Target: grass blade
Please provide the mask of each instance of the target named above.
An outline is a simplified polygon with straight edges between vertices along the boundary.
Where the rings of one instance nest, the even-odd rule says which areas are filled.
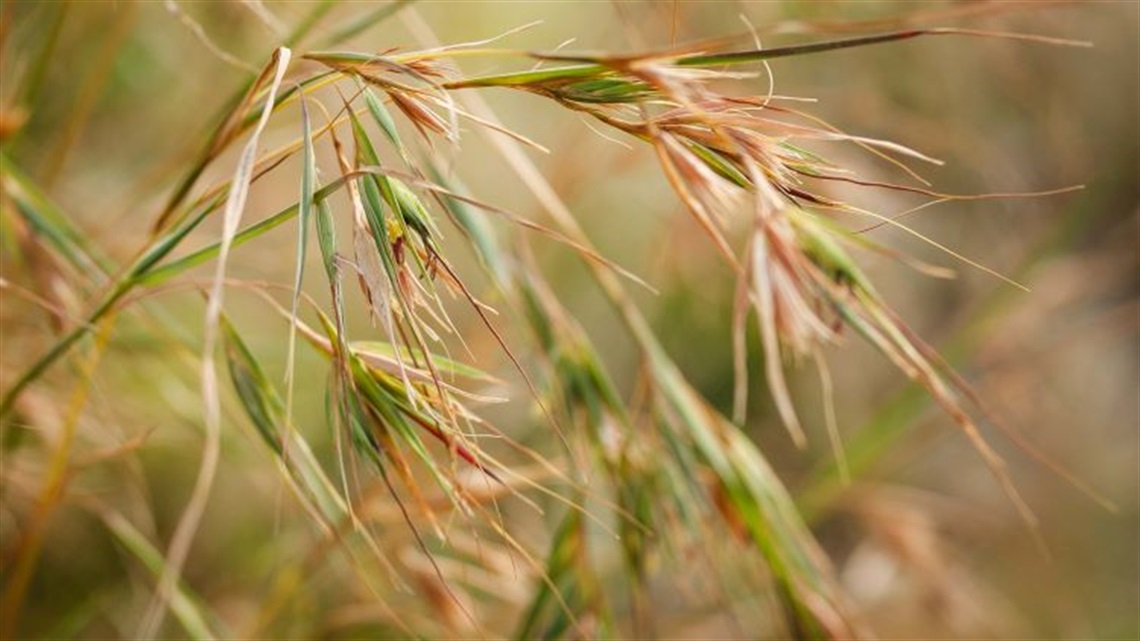
[[[199,598],[193,595],[180,579],[171,589],[170,606],[176,618],[182,625],[189,637],[195,641],[212,641],[231,637],[227,633],[219,634],[215,633],[210,621],[217,620],[206,611]],[[166,573],[166,563],[160,551],[155,547],[123,516],[114,512],[105,512],[101,515],[109,530],[124,547],[143,563],[144,567],[159,581]]]
[[[218,395],[214,357],[223,298],[223,285],[229,251],[243,212],[257,152],[257,144],[273,110],[274,96],[281,83],[291,56],[291,51],[283,47],[277,51],[256,85],[267,82],[269,90],[261,118],[239,160],[223,216],[223,234],[213,283],[207,303],[203,354],[202,383],[206,439],[199,475],[186,508],[173,535],[157,593],[139,629],[139,638],[149,641],[157,633],[176,582],[187,557],[211,489],[219,455],[221,420],[220,401]]]

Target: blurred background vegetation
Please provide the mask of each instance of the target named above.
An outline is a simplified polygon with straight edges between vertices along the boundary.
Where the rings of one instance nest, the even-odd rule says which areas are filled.
[[[939,37],[772,61],[777,94],[819,99],[809,111],[851,133],[901,142],[947,162],[921,171],[938,192],[961,194],[1037,191],[1083,184],[1083,192],[1043,198],[949,202],[916,212],[907,225],[1030,287],[1025,293],[887,227],[867,234],[894,249],[958,271],[956,280],[931,280],[886,257],[859,256],[867,272],[900,316],[958,367],[993,414],[1116,506],[1112,512],[1083,495],[997,432],[991,437],[1039,520],[1050,558],[1042,554],[969,444],[923,393],[854,334],[825,351],[853,481],[840,482],[822,425],[824,400],[810,363],[791,370],[793,393],[810,435],[806,451],[791,445],[763,386],[759,340],[750,335],[752,383],[747,429],[796,501],[859,616],[882,638],[1136,638],[1140,633],[1140,340],[1140,197],[1140,5],[1133,3],[882,2],[220,2],[38,2],[3,1],[0,11],[0,117],[5,170],[27,174],[112,265],[123,265],[147,243],[152,222],[215,126],[227,99],[252,79],[288,33],[314,19],[297,54],[348,35],[335,49],[368,52],[412,49],[482,39],[537,20],[541,24],[510,37],[508,46],[548,51],[573,38],[567,50],[634,52],[749,31],[744,15],[766,47],[923,25],[1014,31],[1093,41],[1091,50],[985,38]],[[220,473],[183,575],[195,611],[232,638],[372,638],[421,634],[431,639],[512,635],[541,584],[534,571],[500,545],[463,534],[462,521],[438,564],[457,586],[441,584],[374,476],[348,464],[359,496],[371,496],[371,533],[401,570],[351,566],[292,498],[275,463],[227,389]],[[25,596],[18,601],[12,638],[132,638],[156,588],[143,547],[164,551],[195,483],[203,435],[197,368],[204,305],[192,286],[148,291],[142,313],[121,315],[88,386],[58,501],[47,517]],[[650,148],[630,149],[596,134],[584,118],[533,96],[492,89],[482,93],[506,125],[551,150],[529,153],[604,255],[647,280],[659,293],[636,291],[636,300],[686,377],[717,410],[732,413],[732,273],[666,184]],[[652,627],[662,638],[780,638],[759,562],[742,543],[714,527],[653,562],[648,589]],[[38,523],[52,459],[75,404],[83,357],[52,371],[21,397],[21,426],[5,426],[0,523],[7,604],[29,523]],[[91,290],[70,282],[50,251],[23,242],[7,196],[4,205],[1,374],[4,390],[58,338],[59,328],[91,310]],[[535,236],[535,259],[560,301],[590,336],[623,397],[637,407],[641,363],[636,349],[573,250]],[[497,344],[466,306],[449,307],[478,367],[504,381],[484,391],[513,399],[483,413],[506,433],[570,469],[547,422]],[[436,150],[475,197],[539,221],[543,210],[482,134],[465,130],[459,148]],[[294,419],[332,479],[345,464],[325,419],[328,366],[318,353],[300,348]],[[259,298],[233,289],[226,310],[275,383],[283,378],[289,329]],[[488,282],[461,233],[444,225],[445,253],[479,296],[502,312],[496,321],[527,369],[534,368],[536,341]],[[234,251],[231,277],[290,285],[295,239],[288,225]],[[504,500],[501,518],[515,538],[543,558],[566,510],[538,492],[525,492],[545,513]],[[294,158],[253,186],[245,218],[251,222],[296,201],[299,164]],[[621,546],[600,526],[587,528],[603,599],[614,599]],[[888,215],[924,201],[908,193],[840,186],[833,195]],[[864,153],[830,146],[829,158],[871,179],[899,179]],[[297,137],[297,110],[275,116],[261,145],[268,150]],[[614,602],[613,635],[632,637],[636,604]],[[459,61],[469,76],[518,68],[494,57]],[[238,157],[232,150],[206,170],[203,189],[228,178]],[[501,455],[539,482],[566,489],[535,463]],[[361,304],[349,311],[356,338],[377,338]],[[195,232],[188,249],[217,239],[217,221]],[[161,637],[195,636],[171,616]],[[312,295],[324,300],[319,278],[308,278]],[[764,94],[763,77],[743,91]]]

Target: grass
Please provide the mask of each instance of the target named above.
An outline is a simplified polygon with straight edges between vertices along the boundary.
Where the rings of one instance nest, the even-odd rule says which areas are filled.
[[[73,158],[119,40],[108,43],[42,173],[25,165],[33,129],[5,133],[3,161],[5,291],[20,299],[22,315],[46,315],[54,326],[27,331],[39,353],[5,358],[1,416],[5,449],[5,510],[3,638],[45,638],[63,628],[73,637],[520,638],[668,637],[685,613],[669,611],[672,599],[714,619],[712,636],[839,639],[872,636],[877,626],[856,581],[835,569],[844,559],[812,530],[832,511],[870,509],[868,472],[914,427],[920,410],[932,404],[958,429],[980,460],[1042,551],[1047,537],[1005,454],[984,429],[1009,434],[1015,456],[1038,461],[1112,512],[1119,506],[1004,422],[969,381],[902,319],[869,266],[877,256],[937,277],[950,272],[878,240],[871,232],[886,227],[1011,287],[1025,287],[902,220],[933,204],[1069,198],[1080,186],[957,196],[934,190],[913,166],[943,163],[895,141],[846,133],[794,97],[777,94],[773,68],[784,58],[839,55],[869,46],[920,47],[933,38],[1047,48],[1086,47],[1087,42],[1006,30],[911,26],[922,14],[852,36],[815,36],[787,46],[761,47],[757,33],[617,54],[511,47],[519,32],[443,47],[410,2],[392,2],[353,16],[323,1],[307,6],[233,97],[211,96],[225,105],[142,223],[132,223],[130,252],[95,241],[51,187]],[[638,298],[658,283],[598,250],[574,205],[565,201],[533,156],[555,153],[509,126],[489,98],[505,92],[524,94],[646,155],[731,282],[732,408],[714,407],[679,368]],[[179,480],[148,480],[155,435],[122,442],[111,422],[131,420],[140,391],[100,378],[106,360],[131,363],[128,329],[165,345],[181,374],[148,382],[153,399],[189,398],[199,452],[169,469]],[[121,555],[125,579],[95,578],[93,593],[116,605],[62,604],[64,628],[47,627],[55,519],[74,511],[92,516]],[[872,406],[879,413],[853,438],[845,438],[825,354],[850,335],[861,339],[924,394]],[[818,365],[831,468],[799,482],[756,436],[757,426],[783,425],[787,452],[805,458],[813,448],[794,366],[809,359]],[[608,306],[637,371],[615,369],[608,340],[587,326],[539,255],[551,246],[575,256]],[[36,9],[8,4],[4,16],[39,10],[50,25],[37,51],[7,52],[27,68],[5,100],[33,110],[59,52],[67,6]],[[478,132],[512,197],[525,193],[537,206],[530,216],[476,195],[497,190],[456,173],[454,150]],[[389,24],[402,16],[420,47],[361,51],[341,44]],[[199,39],[200,54],[245,66],[185,8],[172,3],[176,23]],[[910,535],[879,518],[871,532],[896,544],[919,571],[943,567],[943,553],[907,553]],[[270,245],[276,282],[235,276],[234,262],[253,248]],[[88,459],[110,488],[129,488],[143,498],[117,501],[89,484]],[[256,526],[263,549],[225,545],[225,530]],[[760,360],[766,401],[749,400],[749,362]],[[902,196],[924,199],[896,215],[865,202]],[[152,506],[172,492],[180,507],[163,521]],[[221,488],[243,487],[239,506],[219,507]],[[290,24],[255,2],[267,27]],[[284,226],[296,231],[288,243],[269,233]],[[259,311],[251,316],[229,302],[236,296]],[[264,208],[269,190],[289,204]],[[462,72],[493,61],[491,73]],[[873,196],[844,197],[852,185]]]

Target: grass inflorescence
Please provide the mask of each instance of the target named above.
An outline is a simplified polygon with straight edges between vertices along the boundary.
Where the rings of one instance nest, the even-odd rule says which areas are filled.
[[[394,2],[326,34],[321,51],[304,49],[306,33],[328,10],[317,6],[234,99],[150,225],[148,238],[131,259],[118,265],[87,238],[15,159],[3,155],[4,222],[50,254],[52,275],[84,294],[79,314],[52,313],[59,327],[51,345],[6,382],[0,407],[8,458],[20,458],[21,432],[37,424],[36,401],[60,362],[78,365],[63,430],[32,514],[5,553],[4,637],[15,635],[49,516],[65,497],[70,449],[100,355],[123,317],[156,324],[149,296],[179,286],[200,290],[206,301],[201,342],[182,340],[181,349],[197,353],[206,445],[193,490],[164,547],[115,508],[91,497],[80,501],[148,572],[153,592],[133,634],[156,639],[168,611],[190,638],[221,638],[234,634],[185,580],[222,453],[227,401],[252,425],[281,479],[318,531],[321,543],[289,572],[280,572],[244,635],[270,634],[303,589],[302,573],[338,552],[362,591],[383,604],[375,617],[404,634],[578,638],[655,634],[654,587],[662,556],[681,567],[699,540],[713,538],[756,553],[769,600],[771,634],[803,638],[856,638],[870,634],[779,474],[748,431],[748,319],[755,317],[767,392],[794,446],[809,445],[786,369],[855,334],[926,392],[962,431],[1030,527],[1036,520],[998,453],[980,431],[986,412],[967,382],[901,319],[861,264],[863,254],[884,254],[938,276],[947,271],[901,256],[843,220],[892,227],[943,248],[897,219],[833,196],[837,184],[921,195],[931,203],[970,198],[933,192],[909,164],[939,161],[893,141],[844,133],[771,85],[764,94],[734,94],[742,79],[762,85],[772,60],[934,36],[1004,38],[1050,44],[1084,44],[1042,37],[958,29],[912,29],[771,48],[739,48],[731,38],[626,55],[492,49],[493,40],[450,47],[370,52],[330,50],[406,5]],[[674,362],[627,289],[648,284],[599,251],[524,151],[542,146],[503,125],[478,92],[523,91],[593,121],[614,136],[652,152],[667,183],[736,280],[732,331],[736,384],[732,417],[711,406]],[[578,255],[615,309],[640,364],[633,391],[626,390],[533,255],[531,236],[551,240]],[[446,166],[447,152],[471,127],[488,132],[504,161],[550,216],[541,222],[478,199]],[[291,222],[296,228],[293,279],[285,288],[233,280],[228,265],[230,254]],[[471,362],[479,341],[497,345],[554,448],[517,439],[517,430],[489,419],[504,382]],[[288,330],[285,381],[279,384],[222,297],[240,286]],[[301,360],[324,362],[324,421],[339,458],[331,468],[320,458],[302,421]],[[247,203],[252,186],[295,169],[294,202],[260,219]],[[851,146],[903,173],[905,184],[874,181],[826,157],[828,147]],[[474,76],[459,71],[464,60],[509,59],[521,70]],[[453,232],[475,255],[484,273],[466,273],[443,239]],[[519,508],[554,522],[544,540],[511,521]],[[265,152],[262,135],[289,122],[296,135],[289,143]],[[349,322],[361,302],[372,327],[366,338]],[[842,478],[851,474],[834,424],[831,439]],[[521,576],[531,589],[520,596],[492,592]],[[223,228],[216,240],[191,248],[215,218]],[[514,628],[493,623],[496,606],[515,610]],[[315,288],[307,254],[315,244],[321,287]],[[521,343],[503,328],[514,319],[528,328]],[[412,614],[393,604],[412,594],[422,610]],[[206,187],[206,177],[224,168],[231,176]],[[197,280],[192,270],[209,263],[213,277]],[[454,321],[458,313],[477,319],[476,330]]]

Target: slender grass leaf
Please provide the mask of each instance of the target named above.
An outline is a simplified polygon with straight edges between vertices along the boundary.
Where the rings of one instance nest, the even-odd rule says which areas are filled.
[[[4,193],[12,199],[21,215],[33,229],[45,238],[56,251],[81,273],[97,280],[111,270],[108,261],[97,254],[88,242],[89,236],[74,227],[73,220],[60,210],[50,199],[17,165],[7,154],[0,153],[0,178]]]
[[[193,594],[180,579],[175,585],[171,594],[171,610],[192,640],[199,641],[208,641],[233,637],[222,629],[221,634],[215,633],[214,629],[219,629],[218,618],[208,612],[200,599]],[[105,524],[118,541],[133,555],[140,560],[145,568],[157,579],[164,575],[166,564],[162,553],[151,544],[141,532],[123,516],[117,513],[108,512],[101,515]]]
[[[160,284],[195,267],[206,263],[218,256],[222,243],[216,242],[160,267],[151,268],[171,251],[191,230],[188,225],[181,236],[170,236],[152,251],[145,262],[133,269],[136,275],[136,284],[152,286]],[[299,213],[299,205],[295,203],[254,224],[249,226],[234,235],[231,242],[232,247],[241,246],[292,220]],[[344,180],[337,180],[315,191],[312,199],[319,204],[344,186]]]

